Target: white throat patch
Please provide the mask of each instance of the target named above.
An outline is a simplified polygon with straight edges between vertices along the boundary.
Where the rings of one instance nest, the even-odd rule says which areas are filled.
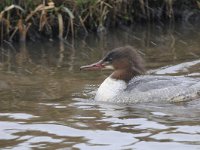
[[[127,87],[127,83],[125,81],[121,80],[111,79],[113,78],[109,77],[104,80],[104,81],[100,86],[96,94],[95,99],[97,101],[110,101],[108,100],[112,99],[119,94]]]

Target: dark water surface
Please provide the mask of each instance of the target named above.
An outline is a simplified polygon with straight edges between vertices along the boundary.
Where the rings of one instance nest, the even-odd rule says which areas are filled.
[[[140,50],[146,62],[147,70],[155,74],[164,74],[200,77],[200,30],[180,27],[173,29],[162,30],[161,28],[140,28],[116,30],[105,36],[91,36],[74,41],[74,47],[69,46],[72,43],[52,42],[39,42],[12,46],[5,42],[1,49],[0,60],[0,149],[28,150],[29,149],[75,149],[88,150],[92,149],[109,150],[129,149],[146,150],[169,150],[187,150],[200,149],[200,100],[195,100],[190,102],[178,103],[156,104],[149,103],[131,104],[112,104],[92,101],[99,84],[103,81],[110,72],[80,72],[78,67],[96,61],[112,48],[129,44]]]

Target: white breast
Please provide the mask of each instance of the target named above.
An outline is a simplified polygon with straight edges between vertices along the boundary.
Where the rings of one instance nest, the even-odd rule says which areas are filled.
[[[119,80],[113,79],[109,77],[108,78],[104,80],[104,81],[100,86],[96,94],[95,99],[97,101],[110,101],[108,100],[112,99],[123,91],[127,86],[126,82],[122,80]]]

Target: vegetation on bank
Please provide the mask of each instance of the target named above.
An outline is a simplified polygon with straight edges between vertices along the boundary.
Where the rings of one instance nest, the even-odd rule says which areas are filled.
[[[193,21],[200,21],[200,0],[0,0],[0,39],[1,43],[4,41],[20,41],[24,42],[28,39],[34,41],[44,37],[51,39],[58,37],[61,39],[66,39],[70,37],[74,38],[79,35],[82,34],[86,35],[91,32],[105,32],[110,28],[124,25],[127,26],[137,23],[143,24],[148,23],[156,23],[161,24],[179,22],[187,23]]]

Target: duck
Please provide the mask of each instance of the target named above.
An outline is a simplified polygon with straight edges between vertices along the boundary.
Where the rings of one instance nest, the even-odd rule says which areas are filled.
[[[120,103],[129,103],[152,102],[179,102],[188,101],[200,98],[200,78],[194,78],[182,76],[176,76],[162,75],[162,76],[150,74],[146,74],[146,71],[144,65],[145,64],[143,59],[139,53],[134,47],[130,46],[124,46],[113,49],[105,55],[102,59],[95,63],[89,65],[81,66],[80,69],[85,71],[92,70],[111,70],[113,71],[110,76],[107,77],[99,87],[97,91],[96,95],[94,99],[96,101],[113,102]]]

